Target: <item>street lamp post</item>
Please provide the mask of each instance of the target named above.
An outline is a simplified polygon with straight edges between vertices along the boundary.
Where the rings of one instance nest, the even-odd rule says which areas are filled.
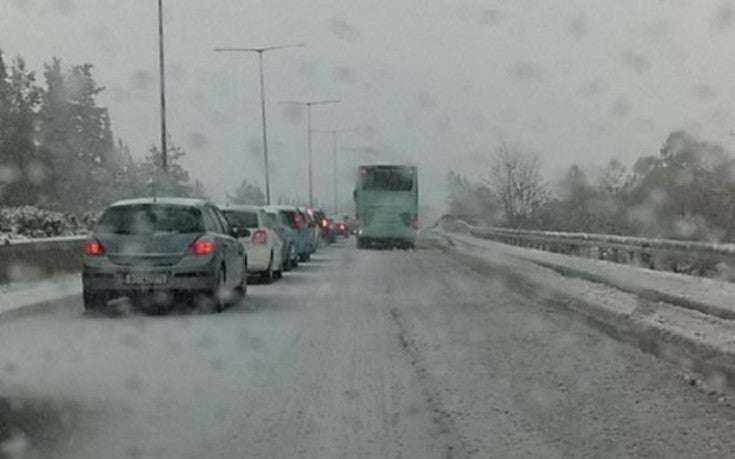
[[[160,89],[160,110],[161,138],[162,169],[165,174],[168,168],[167,149],[167,137],[166,114],[165,77],[164,44],[163,9],[162,0],[158,0],[158,21],[159,55],[159,67]]]
[[[308,159],[308,184],[309,206],[313,208],[313,165],[312,142],[311,115],[311,108],[315,105],[321,105],[336,104],[340,102],[340,100],[321,100],[317,101],[282,101],[281,104],[285,104],[305,106],[307,109],[307,137]]]
[[[265,178],[266,204],[270,205],[270,191],[269,168],[267,132],[265,92],[264,84],[263,53],[279,49],[300,47],[304,47],[304,44],[299,44],[295,45],[289,45],[273,46],[257,48],[215,48],[214,52],[236,52],[257,53],[258,57],[259,76],[260,86],[261,118],[262,124],[262,136],[264,160]]]

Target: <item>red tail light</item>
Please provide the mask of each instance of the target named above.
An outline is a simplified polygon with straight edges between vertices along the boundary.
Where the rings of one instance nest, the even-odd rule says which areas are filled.
[[[297,230],[298,229],[301,227],[301,217],[298,213],[294,213],[293,216],[293,220],[294,226]]]
[[[199,239],[192,244],[190,248],[190,254],[197,256],[203,256],[210,255],[214,253],[216,248],[215,242],[209,239]]]
[[[84,248],[86,256],[100,256],[104,254],[104,249],[100,242],[96,240],[92,239],[85,242],[85,248]]]
[[[253,234],[251,240],[253,243],[258,244],[263,244],[267,243],[267,232],[263,230],[256,230]]]
[[[325,228],[328,226],[328,221],[326,219],[322,219],[321,222],[321,226]]]

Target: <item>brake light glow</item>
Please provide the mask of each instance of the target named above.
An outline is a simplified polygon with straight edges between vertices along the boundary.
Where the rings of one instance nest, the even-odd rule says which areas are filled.
[[[263,230],[256,230],[253,234],[251,240],[253,243],[258,244],[263,244],[267,243],[267,232]]]
[[[207,239],[199,239],[192,244],[190,248],[190,253],[196,256],[204,256],[214,254],[216,246],[214,241]]]
[[[84,248],[86,256],[100,256],[104,254],[104,249],[100,242],[96,240],[92,239],[85,242],[85,248]]]
[[[321,226],[325,228],[328,226],[328,222],[327,219],[322,219],[321,222]]]

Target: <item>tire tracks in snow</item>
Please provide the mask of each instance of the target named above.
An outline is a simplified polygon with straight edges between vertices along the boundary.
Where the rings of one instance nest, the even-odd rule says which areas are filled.
[[[438,429],[436,436],[444,445],[445,452],[444,457],[448,459],[462,459],[470,457],[466,443],[458,428],[454,419],[448,410],[444,407],[439,392],[436,387],[436,383],[431,376],[427,368],[414,339],[409,336],[404,317],[396,307],[391,307],[390,312],[391,318],[398,328],[398,338],[402,350],[408,357],[411,365],[415,371],[425,400],[431,413],[432,419]]]

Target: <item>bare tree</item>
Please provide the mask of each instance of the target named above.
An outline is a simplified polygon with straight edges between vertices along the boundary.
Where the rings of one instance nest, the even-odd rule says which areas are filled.
[[[549,195],[548,187],[541,175],[540,161],[537,155],[523,151],[517,147],[509,147],[502,139],[491,162],[489,177],[486,179],[486,183],[498,198],[505,214],[506,224],[512,227],[518,227],[529,221],[532,215],[536,211],[548,201]]]

